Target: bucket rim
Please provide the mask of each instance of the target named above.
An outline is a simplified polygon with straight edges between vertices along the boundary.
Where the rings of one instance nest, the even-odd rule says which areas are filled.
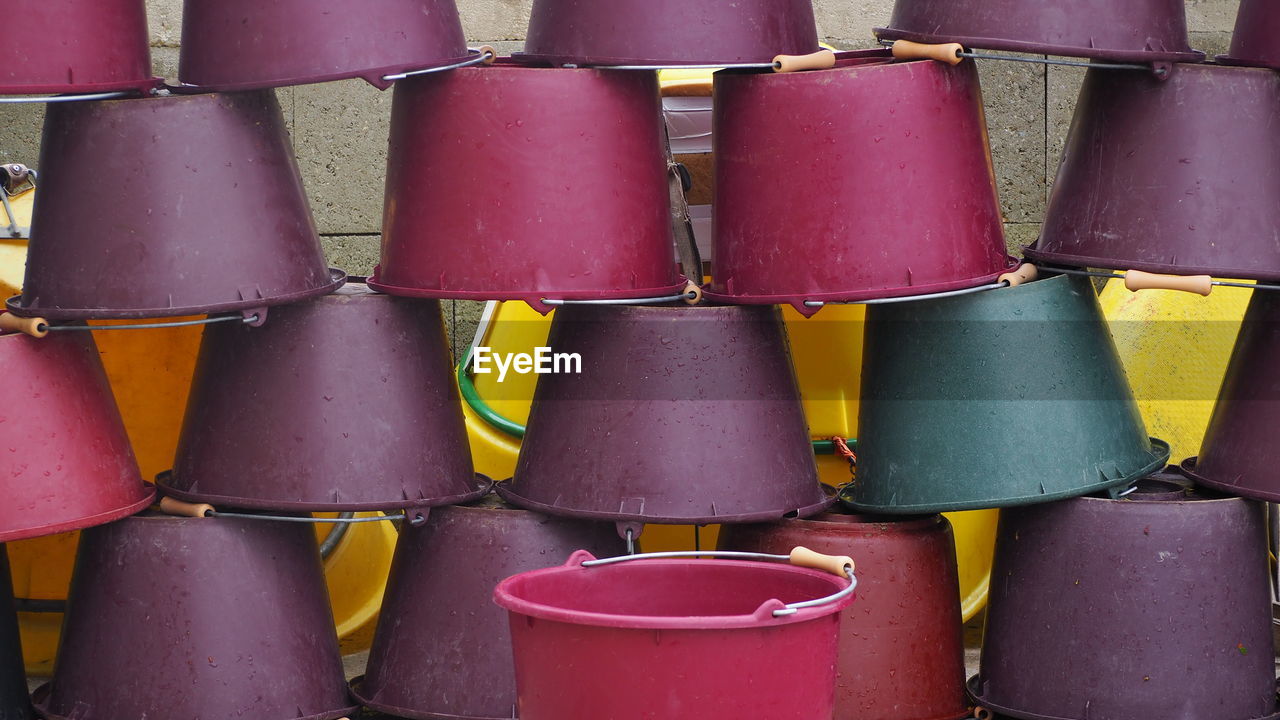
[[[1183,460],[1178,467],[1183,473],[1197,485],[1227,493],[1237,497],[1225,498],[1216,498],[1213,500],[1252,499],[1275,503],[1280,502],[1280,492],[1270,492],[1211,478],[1199,472],[1197,466],[1198,456],[1193,456]],[[1236,476],[1236,480],[1241,480],[1244,476]]]
[[[330,294],[345,284],[347,276],[344,270],[328,267],[329,282],[309,288],[243,300],[218,302],[178,307],[152,308],[66,308],[22,304],[24,294],[8,298],[5,303],[7,311],[18,317],[38,317],[55,320],[126,319],[161,318],[194,315],[208,315],[251,310],[289,304]]]
[[[32,694],[32,705],[38,715],[45,720],[76,720],[76,717],[53,714],[48,709],[53,680],[41,684]],[[299,716],[286,719],[288,720],[336,720],[358,712],[362,709],[358,705],[345,708],[307,716]]]
[[[508,717],[445,714],[407,708],[399,706],[375,701],[365,696],[363,689],[363,685],[366,675],[362,674],[349,681],[348,688],[352,697],[364,707],[380,713],[410,720],[510,720],[515,715]]]
[[[544,315],[556,307],[545,302],[546,299],[577,300],[615,300],[640,299],[678,295],[685,291],[690,282],[678,275],[679,281],[669,285],[642,289],[603,291],[572,291],[495,289],[491,290],[448,290],[411,287],[386,283],[381,280],[382,268],[380,264],[367,279],[366,285],[377,292],[392,296],[427,299],[451,299],[481,301],[523,301]]]
[[[328,73],[317,73],[257,80],[202,83],[184,81],[179,69],[179,85],[170,85],[166,88],[177,95],[188,95],[277,89],[361,78],[379,90],[386,90],[395,84],[395,80],[387,81],[382,78],[387,75],[393,75],[451,65],[473,58],[469,53],[458,56],[441,57],[410,63],[398,63],[390,65],[353,69]]]
[[[565,564],[516,574],[501,581],[494,589],[494,602],[509,612],[513,620],[518,616],[540,619],[574,625],[629,630],[675,630],[708,631],[760,629],[801,623],[839,615],[855,599],[853,594],[826,605],[799,609],[793,614],[776,617],[772,612],[786,605],[776,598],[764,601],[753,613],[736,615],[668,616],[633,615],[571,610],[521,598],[512,591],[512,587],[526,579],[586,572],[619,572],[627,563],[612,566],[584,567],[583,563],[597,559],[588,552],[580,550],[573,553]],[[656,558],[641,561],[648,566],[687,567],[692,565],[760,569],[806,577],[830,583],[832,593],[845,589],[848,581],[833,574],[792,565],[714,558],[698,559]]]
[[[1053,43],[962,35],[946,35],[911,31],[886,27],[875,27],[872,31],[879,40],[904,40],[928,44],[935,44],[956,42],[967,48],[972,48],[1068,57],[1077,57],[1107,61],[1145,63],[1172,62],[1186,64],[1195,64],[1203,62],[1207,54],[1189,47],[1185,50],[1167,51],[1087,48],[1079,45],[1062,45]]]
[[[1214,278],[1223,278],[1268,281],[1280,281],[1280,268],[1270,271],[1253,267],[1247,268],[1241,267],[1237,268],[1218,266],[1183,265],[1150,261],[1128,261],[1119,259],[1039,250],[1040,239],[1035,244],[1024,246],[1023,251],[1028,260],[1039,263],[1069,267],[1087,267],[1121,271],[1130,270],[1163,274],[1192,275],[1208,275]]]
[[[970,696],[977,705],[1018,720],[1087,720],[1087,718],[1076,718],[1046,715],[1015,710],[987,701],[979,694],[978,689],[981,678],[981,672],[970,677],[966,683],[966,688]],[[1252,718],[1242,718],[1238,720],[1280,720],[1280,709],[1276,712],[1263,716],[1256,716]],[[1277,681],[1277,690],[1280,691],[1280,681]]]
[[[0,544],[91,528],[132,516],[144,510],[155,502],[157,491],[154,485],[139,480],[142,492],[142,498],[127,504],[93,515],[49,525],[31,526],[16,530],[0,532]]]
[[[490,494],[496,482],[482,473],[474,472],[473,477],[476,487],[464,493],[413,500],[401,499],[361,502],[323,502],[285,501],[257,498],[249,498],[185,491],[171,487],[173,472],[172,468],[157,474],[155,484],[160,495],[171,497],[185,502],[204,503],[242,509],[290,512],[370,512],[409,509],[423,509],[472,502]]]

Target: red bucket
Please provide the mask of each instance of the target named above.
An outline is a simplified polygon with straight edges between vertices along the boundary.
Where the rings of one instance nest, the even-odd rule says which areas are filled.
[[[6,448],[5,471],[0,475],[0,543],[59,533],[105,523],[142,511],[151,503],[155,492],[143,482],[92,335],[86,331],[62,331],[41,339],[20,335],[0,335],[0,361],[5,369],[4,383],[0,383],[0,447]]]
[[[152,73],[145,1],[141,0],[7,0],[3,9],[3,26],[7,40],[0,47],[0,94],[82,94],[129,90],[145,91],[162,83]]]
[[[179,74],[182,83],[205,90],[227,91],[287,86],[359,77],[384,90],[392,84],[385,76],[459,62],[468,56],[464,33],[454,0],[382,0],[354,3],[349,0],[185,0]]]
[[[655,74],[497,66],[461,70],[397,82],[393,105],[381,263],[369,286],[393,295],[480,300],[524,300],[545,312],[544,299],[652,298],[678,295],[684,287],[674,259],[660,101]]]
[[[803,55],[819,50],[816,24],[811,0],[740,0],[730,3],[719,0],[611,0],[607,2],[572,0],[535,0],[522,59],[592,65],[726,65],[746,63],[771,63],[778,54]]]
[[[965,289],[993,283],[1017,264],[1007,256],[976,67],[971,61],[954,66],[932,61],[888,63],[884,52],[863,53],[833,70],[780,74],[718,73],[715,82],[716,166],[713,281],[709,297],[723,302],[769,304],[789,303],[805,314],[816,312],[819,303],[917,295]]]
[[[509,611],[515,662],[519,716],[524,720],[564,720],[568,718],[766,718],[773,720],[831,718],[833,713],[840,614],[853,600],[852,560],[826,557],[831,574],[799,567],[721,559],[697,560],[672,557],[698,553],[634,555],[598,561],[586,551],[577,551],[564,566],[523,573],[504,580],[494,592],[496,602]]]
[[[1280,4],[1272,0],[1241,0],[1231,46],[1228,54],[1216,56],[1217,61],[1224,64],[1258,66],[1280,69]]]

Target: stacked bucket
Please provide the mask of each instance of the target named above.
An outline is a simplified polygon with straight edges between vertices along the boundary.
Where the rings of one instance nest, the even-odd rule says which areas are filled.
[[[1280,500],[1268,453],[1276,343],[1280,161],[1271,121],[1280,96],[1280,12],[1245,0],[1232,53],[1213,64],[1188,47],[1181,0],[1120,3],[898,0],[880,51],[821,51],[809,0],[626,2],[535,1],[524,53],[467,48],[454,0],[386,0],[351,11],[350,2],[186,0],[178,85],[151,78],[142,0],[21,0],[5,17],[34,42],[1,50],[0,91],[47,104],[26,279],[0,320],[7,370],[0,434],[10,458],[0,480],[0,543],[83,529],[54,675],[28,702],[4,553],[0,553],[0,719],[337,720],[366,708],[396,717],[499,719],[734,717],[914,720],[993,716],[1050,720],[1278,717],[1263,501]],[[1170,447],[1147,433],[1091,283],[1121,271],[1128,287],[1210,291],[1226,277],[1259,281],[1200,455],[1168,468]],[[367,281],[327,267],[274,88],[354,78],[394,91],[380,264]],[[1011,59],[983,51],[1066,54],[1090,65],[1042,234],[1023,264],[1006,253],[978,68]],[[491,481],[473,466],[439,302],[449,299],[523,302],[555,319],[513,477]],[[93,339],[107,320],[118,334],[201,325],[203,337],[172,467],[145,483]],[[866,322],[833,331],[865,334],[858,440],[833,439],[852,476],[838,488],[821,485],[779,305],[810,315],[848,304],[867,305]],[[398,541],[365,674],[347,683],[312,525],[398,522]],[[715,66],[714,238],[708,283],[665,132],[656,70]],[[980,670],[966,685],[954,537],[944,512],[995,508],[1003,510]],[[644,555],[655,526],[719,526],[718,549]]]

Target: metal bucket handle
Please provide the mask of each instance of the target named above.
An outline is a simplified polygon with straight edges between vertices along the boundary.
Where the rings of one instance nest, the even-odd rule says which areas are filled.
[[[581,567],[594,567],[648,559],[706,557],[749,560],[786,562],[796,566],[818,569],[849,580],[849,585],[836,593],[817,599],[791,603],[772,611],[773,617],[784,617],[796,614],[801,609],[825,606],[839,601],[853,594],[858,584],[854,573],[855,564],[851,557],[822,554],[798,545],[787,555],[734,551],[678,551],[634,554],[600,559],[592,559],[581,562]]]

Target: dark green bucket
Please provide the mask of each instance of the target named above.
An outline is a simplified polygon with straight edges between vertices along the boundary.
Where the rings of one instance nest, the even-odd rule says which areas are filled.
[[[1170,450],[1165,442],[1148,437],[1090,280],[1072,276],[1056,276],[1019,286],[952,298],[868,307],[866,326],[859,431],[857,478],[840,494],[844,503],[861,512],[909,514],[1003,507],[1046,502],[1110,490],[1114,494],[1166,464]]]

